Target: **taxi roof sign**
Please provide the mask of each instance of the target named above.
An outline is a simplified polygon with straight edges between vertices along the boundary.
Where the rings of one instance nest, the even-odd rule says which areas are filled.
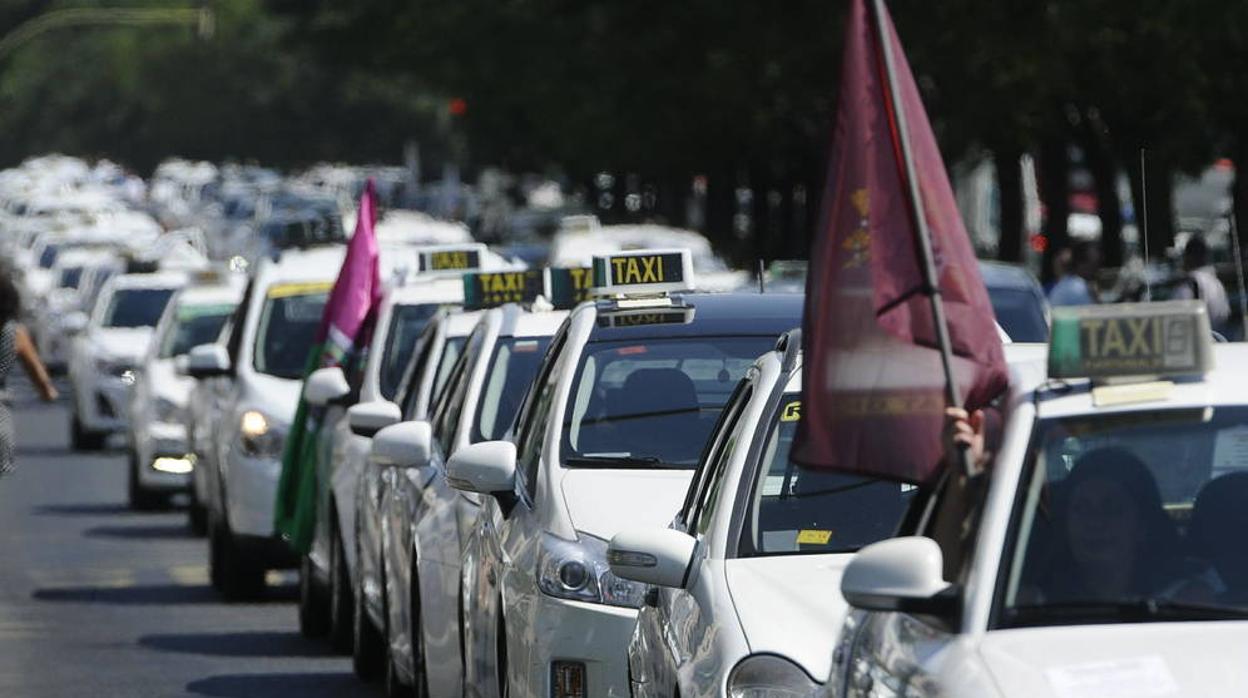
[[[1049,378],[1078,378],[1101,379],[1186,376],[1204,374],[1213,367],[1212,336],[1206,307],[1201,301],[1173,301],[1166,302],[1054,308],[1048,362]]]
[[[545,270],[546,297],[556,309],[571,309],[581,302],[588,299],[593,285],[592,267],[550,267]]]
[[[655,295],[678,291],[688,291],[696,289],[691,252],[686,249],[670,249],[666,250],[634,250],[593,257],[593,286],[597,295]]]
[[[417,248],[418,266],[419,273],[434,273],[439,272],[460,273],[479,269],[487,247],[481,243],[471,243],[468,244],[425,246]]]
[[[518,270],[518,271],[472,272],[463,275],[464,293],[464,302],[463,306],[465,310],[480,310],[499,306],[508,303],[533,303],[545,290],[544,276],[541,270]]]

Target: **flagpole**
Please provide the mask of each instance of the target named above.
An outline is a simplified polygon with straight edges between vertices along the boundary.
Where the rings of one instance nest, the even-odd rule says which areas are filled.
[[[923,208],[910,145],[908,126],[896,78],[895,63],[885,19],[884,0],[873,0],[874,18],[877,42],[883,61],[893,120],[896,128],[908,197],[925,293],[928,297],[945,379],[945,397],[949,406],[961,407],[962,402],[958,385],[953,372],[952,347],[932,250],[931,235]],[[958,448],[960,461],[966,475],[970,477],[978,473],[967,446],[961,444]]]

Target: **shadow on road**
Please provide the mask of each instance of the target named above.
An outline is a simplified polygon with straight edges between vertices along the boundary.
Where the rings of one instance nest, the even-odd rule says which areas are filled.
[[[118,502],[92,502],[90,503],[74,503],[41,505],[34,508],[34,512],[38,515],[55,516],[103,516],[133,513],[125,504]]]
[[[138,641],[141,646],[163,651],[226,657],[325,657],[333,655],[326,643],[308,640],[296,632],[264,631],[184,634],[160,634],[141,637]]]
[[[160,605],[222,603],[222,598],[208,585],[192,585],[162,584],[160,585],[140,585],[125,587],[112,587],[90,586],[46,588],[37,589],[32,594],[32,598],[39,601],[61,602],[98,603],[122,605]]]
[[[189,683],[185,688],[192,694],[222,698],[253,698],[298,696],[302,698],[348,698],[356,696],[373,698],[379,694],[375,690],[361,683],[349,672],[330,673],[243,674],[215,676]]]
[[[129,526],[119,526],[109,525],[93,527],[83,532],[84,537],[95,538],[108,538],[132,540],[173,539],[180,540],[196,538],[184,521],[178,523]]]

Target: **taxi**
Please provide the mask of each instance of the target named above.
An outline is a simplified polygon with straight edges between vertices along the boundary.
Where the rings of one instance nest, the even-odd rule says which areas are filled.
[[[261,259],[233,318],[226,344],[210,343],[193,348],[187,358],[187,373],[200,380],[224,378],[210,450],[214,457],[206,463],[210,577],[214,586],[230,599],[252,598],[263,591],[266,570],[294,565],[295,559],[274,529],[274,506],[284,444],[296,408],[309,350],[313,345],[333,280],[337,277],[344,255],[344,249],[331,247],[302,251],[287,251],[277,260]]]
[[[129,453],[127,488],[130,508],[139,510],[152,509],[164,503],[167,494],[186,490],[194,463],[188,442],[186,427],[186,412],[194,380],[177,370],[177,362],[186,362],[186,355],[192,348],[216,339],[241,298],[242,290],[239,285],[214,284],[188,287],[178,292],[168,304],[157,326],[146,355],[137,371],[128,407],[129,419],[128,437]]]
[[[1011,388],[1004,402],[1001,435],[986,447],[994,454],[984,475],[946,474],[938,487],[924,491],[906,535],[865,547],[845,569],[840,588],[852,607],[833,655],[832,696],[931,696],[1071,698],[1098,696],[1228,696],[1248,693],[1248,666],[1241,659],[1248,633],[1248,560],[1242,538],[1248,522],[1248,346],[1214,343],[1204,305],[1184,302],[1055,309],[1047,359],[1011,363]]]
[[[695,294],[691,255],[685,250],[644,250],[593,258],[593,286],[598,299],[577,305],[554,338],[508,439],[483,441],[459,448],[449,459],[446,478],[454,488],[486,495],[464,551],[461,597],[467,691],[475,695],[548,696],[616,696],[628,694],[627,649],[646,586],[616,577],[607,567],[607,541],[626,526],[666,524],[681,504],[702,450],[723,405],[756,358],[772,348],[780,335],[800,324],[803,298],[795,294]]]
[[[669,527],[634,527],[615,534],[608,548],[607,560],[615,576],[651,585],[627,653],[633,697],[708,696],[814,696],[832,672],[828,647],[834,644],[848,607],[835,591],[845,566],[859,547],[890,537],[901,519],[914,488],[897,483],[802,468],[788,459],[801,413],[801,333],[794,330],[752,366],[723,409],[682,506]]]
[[[464,445],[502,438],[510,427],[525,391],[531,383],[550,340],[568,313],[551,305],[570,306],[551,294],[545,279],[551,272],[568,274],[570,270],[532,270],[471,274],[464,275],[465,309],[484,311],[456,363],[427,420],[406,422],[380,431],[373,443],[375,465],[400,469],[384,502],[383,586],[386,592],[388,641],[387,686],[417,686],[423,695],[461,695],[461,659],[458,611],[462,542],[481,505],[478,496],[451,489],[445,478],[446,459]]]
[[[381,256],[382,276],[392,284],[383,299],[368,347],[343,367],[322,367],[307,377],[303,393],[310,409],[322,410],[317,459],[317,520],[310,552],[302,557],[300,568],[300,627],[308,637],[331,632],[331,643],[340,651],[350,650],[353,600],[351,580],[356,569],[355,545],[356,487],[365,468],[374,431],[400,420],[401,414],[396,402],[402,378],[424,329],[440,310],[458,308],[463,300],[462,272],[479,267],[429,269],[433,258],[448,252],[462,252],[454,261],[490,268],[507,264],[483,245],[472,243],[461,245],[383,247]]]
[[[355,538],[347,543],[355,548],[355,567],[352,579],[353,609],[351,613],[353,668],[357,676],[364,680],[374,680],[385,670],[387,615],[383,569],[385,529],[384,505],[387,495],[401,475],[388,464],[380,464],[370,457],[369,463],[360,467],[359,479],[355,487]],[[399,408],[398,421],[427,419],[431,404],[443,390],[470,334],[479,320],[479,311],[461,312],[447,308],[440,311],[429,323],[416,343],[399,384],[395,401]],[[378,430],[372,429],[358,433],[370,439],[367,450],[371,454],[373,437]]]
[[[114,276],[103,285],[84,331],[75,338],[71,354],[69,374],[73,391],[70,433],[72,447],[76,450],[93,450],[103,448],[109,435],[124,433],[127,428],[127,409],[130,391],[134,384],[137,370],[145,355],[155,327],[173,294],[187,283],[187,274],[180,272],[131,273]]]
[[[83,330],[87,322],[86,314],[82,310],[85,302],[94,300],[94,296],[85,296],[79,292],[83,287],[83,278],[87,270],[94,266],[106,263],[115,258],[115,253],[107,249],[95,248],[84,248],[67,251],[61,254],[52,270],[55,280],[53,289],[44,296],[34,298],[35,304],[30,330],[36,339],[40,357],[49,371],[59,373],[67,368],[73,335]]]

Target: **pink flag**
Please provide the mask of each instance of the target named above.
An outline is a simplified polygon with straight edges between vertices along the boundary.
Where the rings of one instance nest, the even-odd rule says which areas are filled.
[[[925,219],[930,229],[939,287],[943,297],[954,354],[954,370],[967,408],[978,408],[999,394],[1006,384],[1006,368],[992,310],[970,242],[961,221],[940,153],[891,19],[886,16],[887,42],[882,47],[864,1],[853,0],[847,32],[834,144],[808,278],[803,337],[804,346],[802,418],[793,451],[794,460],[805,465],[921,483],[930,481],[940,471],[945,383],[928,296],[925,291],[896,119],[883,60],[883,50],[892,52]]]
[[[369,178],[360,201],[356,229],[349,243],[341,270],[327,300],[317,341],[322,344],[322,355],[319,363],[321,367],[341,364],[357,346],[367,341],[367,337],[359,336],[369,315],[380,302],[382,295],[379,267],[379,251],[375,233],[376,214],[376,197],[373,180]]]

